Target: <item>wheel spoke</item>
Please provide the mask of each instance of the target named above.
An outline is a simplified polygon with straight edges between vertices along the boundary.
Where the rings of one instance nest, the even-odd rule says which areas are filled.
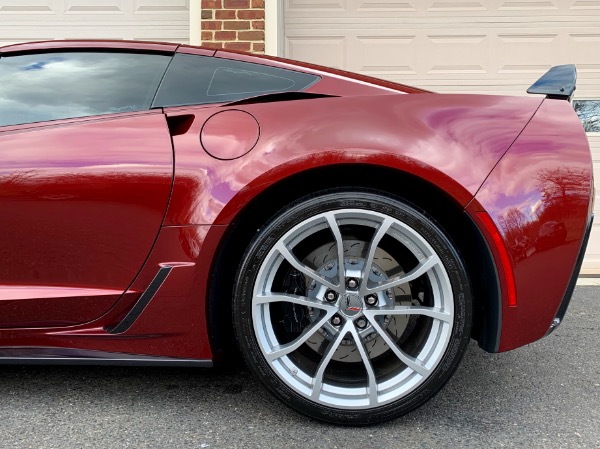
[[[437,308],[418,306],[396,306],[394,307],[369,308],[368,310],[364,310],[363,313],[369,318],[374,319],[375,316],[380,315],[421,315],[426,316],[445,322],[452,322],[452,315]]]
[[[253,299],[254,304],[263,304],[279,302],[285,302],[321,309],[333,314],[338,308],[331,304],[303,296],[294,295],[285,293],[269,293],[262,295],[255,295]]]
[[[392,288],[409,282],[418,278],[437,265],[440,261],[439,257],[433,255],[423,260],[412,270],[408,273],[391,278],[384,282],[378,284],[374,287],[366,287],[364,292],[365,296],[367,294],[374,293]]]
[[[335,217],[334,213],[329,213],[325,215],[330,229],[335,238],[337,250],[338,268],[338,281],[339,285],[343,284],[345,271],[344,266],[344,254],[343,241],[339,226]]]
[[[334,341],[331,342],[327,348],[318,366],[317,371],[313,380],[312,393],[312,399],[318,400],[321,392],[324,374],[326,368],[331,359],[347,333],[350,332],[350,326],[354,327],[351,321],[347,321],[340,330]]]
[[[422,364],[419,360],[410,356],[403,352],[387,333],[379,324],[375,319],[373,319],[367,315],[366,315],[377,332],[398,358],[401,361],[411,369],[415,371],[423,376],[427,376],[429,373],[429,369]]]
[[[335,310],[329,310],[326,314],[317,321],[306,327],[298,337],[293,341],[286,344],[273,347],[271,352],[265,354],[267,361],[271,362],[298,349],[303,344],[315,334],[335,312]]]
[[[368,385],[369,405],[373,406],[377,405],[378,401],[378,397],[377,384],[375,373],[373,367],[369,358],[367,350],[363,341],[357,331],[353,324],[350,328],[350,332],[352,335],[362,360],[367,372],[368,378]]]
[[[340,287],[335,285],[326,279],[319,275],[311,268],[305,265],[299,261],[287,247],[284,243],[280,241],[275,245],[275,249],[297,270],[309,277],[324,285],[329,288],[339,292]]]
[[[364,296],[367,291],[367,280],[372,269],[375,253],[380,241],[385,235],[393,224],[395,222],[391,218],[387,217],[381,223],[378,228],[369,245],[367,256],[363,270],[362,276],[363,282],[361,282],[360,290],[359,295]]]

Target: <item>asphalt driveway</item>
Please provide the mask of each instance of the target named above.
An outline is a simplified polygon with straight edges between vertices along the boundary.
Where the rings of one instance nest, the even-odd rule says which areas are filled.
[[[488,355],[472,343],[455,376],[438,396],[416,412],[392,422],[369,428],[346,428],[322,424],[296,414],[272,399],[248,373],[224,374],[211,370],[162,368],[74,367],[0,367],[0,447],[5,448],[243,448],[292,447],[297,448],[508,447],[547,447],[600,448],[600,287],[577,287],[566,321],[553,335],[524,348],[504,354]]]

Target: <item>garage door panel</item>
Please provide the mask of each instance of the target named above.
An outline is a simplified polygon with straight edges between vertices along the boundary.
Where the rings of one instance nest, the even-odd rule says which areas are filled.
[[[416,57],[415,46],[411,45],[415,38],[415,35],[358,35],[354,37],[356,46],[358,51],[351,55],[355,60],[352,65],[359,67],[359,71],[366,74],[383,73],[390,75],[401,75],[416,74]]]
[[[2,28],[0,45],[38,40],[65,39],[135,39],[189,43],[189,0],[7,0],[3,0],[0,9],[0,21]]]
[[[348,66],[346,59],[346,37],[338,35],[328,36],[324,35],[303,36],[293,37],[286,39],[286,52],[290,58],[300,60],[309,60],[314,63],[336,68],[343,68]]]
[[[189,11],[189,0],[172,0],[168,1],[160,0],[135,0],[134,5],[134,12],[138,14],[168,14],[170,13],[179,15],[178,14]]]
[[[326,0],[322,1],[310,0],[285,0],[285,11],[291,13],[296,17],[313,18],[315,12],[319,11],[319,16],[323,18],[336,17],[340,12],[344,12],[346,16],[362,18],[380,17],[384,14],[388,17],[401,17],[405,19],[417,18],[425,16],[431,18],[441,17],[445,18],[460,17],[462,22],[471,17],[478,21],[484,13],[493,14],[493,19],[497,20],[508,17],[516,17],[522,20],[529,18],[523,14],[534,14],[540,18],[551,17],[580,16],[590,10],[600,10],[600,5],[597,1],[583,0],[529,0],[525,1],[513,0],[488,0],[472,1],[450,0],[415,0],[409,1],[379,0]]]
[[[28,1],[14,0],[4,0],[0,6],[0,13],[8,15],[15,14],[27,14],[31,15],[38,14],[57,14],[59,7],[59,0],[32,0]]]
[[[596,208],[595,213],[595,220],[589,242],[583,271],[584,274],[600,274],[600,210],[598,206],[600,205],[600,191],[597,187],[595,201]],[[600,180],[600,133],[588,133],[588,138],[592,151],[592,155],[594,170],[595,183],[597,186],[597,181]]]
[[[64,14],[90,14],[94,13],[111,14],[124,14],[127,12],[131,13],[131,11],[126,11],[128,5],[126,1],[120,0],[106,0],[102,1],[98,0],[64,0]]]
[[[536,33],[506,29],[488,30],[481,28],[460,32],[453,30],[442,33],[436,29],[394,28],[393,24],[380,24],[378,30],[367,30],[364,26],[337,28],[332,24],[324,29],[313,26],[302,28],[290,25],[286,30],[286,57],[332,66],[333,60],[336,67],[428,88],[433,85],[446,84],[453,87],[459,84],[490,85],[507,84],[515,87],[505,93],[521,94],[540,76],[555,64],[574,63],[578,65],[579,78],[577,95],[581,98],[597,96],[600,84],[600,53],[592,49],[600,47],[600,32],[598,28],[586,35],[587,41],[574,41],[569,33],[563,30],[545,31]],[[408,75],[401,79],[392,77],[399,74]],[[343,60],[346,65],[340,67]]]
[[[336,13],[343,12],[347,12],[347,0],[286,0],[286,7],[290,10],[301,12],[311,15],[318,11],[321,15],[330,11]]]

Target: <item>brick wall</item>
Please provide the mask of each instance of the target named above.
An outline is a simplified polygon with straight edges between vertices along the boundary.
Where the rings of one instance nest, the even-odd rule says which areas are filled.
[[[265,0],[201,0],[201,33],[202,45],[211,48],[221,48],[259,53],[264,53],[264,6]]]

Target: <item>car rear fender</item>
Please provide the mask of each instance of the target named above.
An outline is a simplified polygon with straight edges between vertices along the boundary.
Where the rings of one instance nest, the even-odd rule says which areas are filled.
[[[584,131],[570,103],[555,99],[546,99],[522,133],[490,174],[466,210],[473,216],[488,217],[501,237],[501,244],[495,243],[488,231],[486,236],[493,247],[502,278],[503,292],[501,335],[498,350],[505,351],[533,342],[548,333],[572,277],[578,275],[570,269],[576,265],[593,208],[593,172],[589,145]],[[556,232],[551,239],[540,234],[540,228],[547,222],[563,223],[567,233]],[[511,244],[518,237],[531,243],[524,251]],[[514,279],[513,299],[511,300],[510,285]],[[505,261],[500,260],[502,251],[506,253]]]

